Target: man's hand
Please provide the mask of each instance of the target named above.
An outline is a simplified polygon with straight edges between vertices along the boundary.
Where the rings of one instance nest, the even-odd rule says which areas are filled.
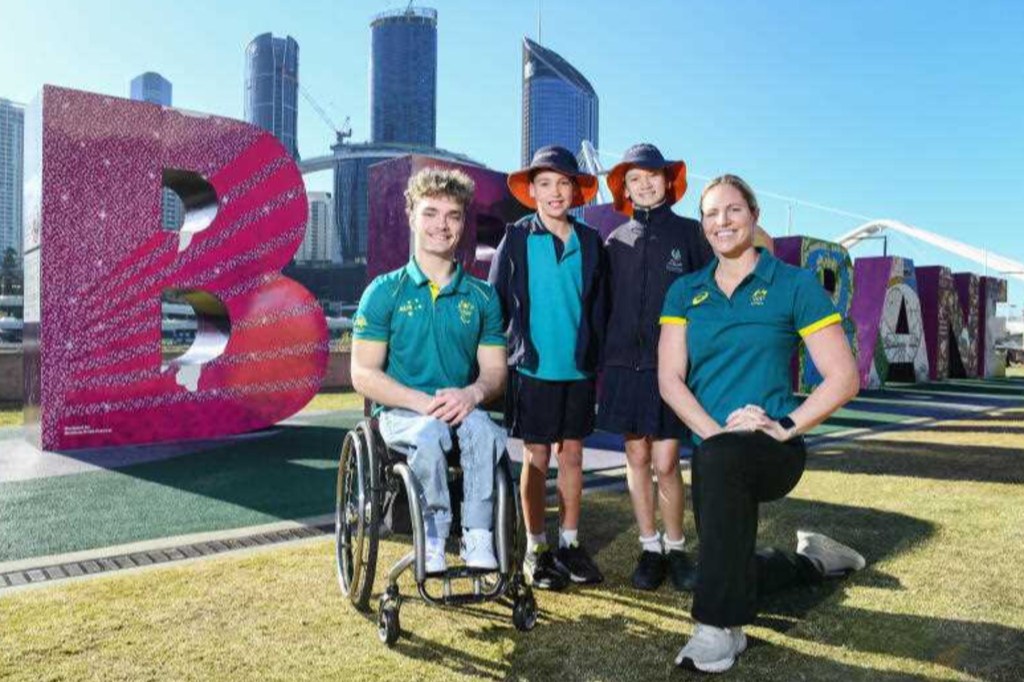
[[[439,389],[428,406],[426,414],[441,420],[453,426],[457,426],[482,402],[483,393],[477,386],[469,386],[461,389],[451,388]]]

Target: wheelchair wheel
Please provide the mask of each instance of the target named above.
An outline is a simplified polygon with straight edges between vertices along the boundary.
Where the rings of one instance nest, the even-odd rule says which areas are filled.
[[[389,647],[393,646],[398,639],[401,633],[400,619],[399,614],[400,604],[399,600],[388,597],[383,597],[378,612],[378,636],[382,643]]]
[[[538,615],[536,601],[529,587],[527,587],[514,599],[512,619],[514,626],[518,631],[524,632],[532,630],[536,626]]]
[[[376,566],[380,515],[379,476],[380,460],[368,422],[360,423],[346,435],[340,456],[337,486],[335,524],[337,573],[341,589],[358,610],[368,611]]]

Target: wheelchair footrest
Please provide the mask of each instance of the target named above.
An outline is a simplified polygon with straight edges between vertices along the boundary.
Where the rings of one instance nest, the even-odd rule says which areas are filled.
[[[436,605],[450,606],[488,601],[501,597],[508,591],[509,582],[507,577],[493,571],[468,568],[461,566],[448,569],[444,574],[428,575],[423,583],[418,584],[418,590],[421,596],[426,602]],[[471,592],[454,591],[452,585],[454,580],[471,581]],[[440,595],[431,594],[430,585],[440,583],[442,590]],[[483,581],[489,575],[494,581]]]

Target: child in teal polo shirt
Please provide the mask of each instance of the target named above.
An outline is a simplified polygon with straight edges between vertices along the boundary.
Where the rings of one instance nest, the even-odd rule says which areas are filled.
[[[528,534],[524,570],[527,581],[539,589],[563,589],[569,582],[596,583],[604,579],[599,569],[577,540],[581,501],[583,439],[594,430],[595,379],[604,324],[606,262],[602,241],[597,231],[571,217],[569,210],[589,202],[597,192],[597,178],[580,172],[575,158],[567,149],[553,146],[538,149],[529,167],[510,175],[507,183],[516,200],[537,211],[509,227],[492,260],[490,279],[500,295],[508,331],[510,376],[506,400],[506,417],[511,434],[524,440],[524,464],[521,476],[521,496]],[[558,549],[551,552],[545,531],[546,477],[552,450],[559,459],[557,483],[560,502],[560,527]]]
[[[462,557],[470,568],[497,569],[492,530],[494,468],[505,452],[506,434],[477,406],[502,393],[506,377],[506,356],[500,304],[492,286],[466,273],[454,258],[474,189],[473,181],[461,171],[427,168],[411,177],[406,193],[407,209],[414,242],[414,254],[407,266],[375,278],[363,294],[354,320],[352,374],[355,389],[378,405],[381,436],[389,447],[407,454],[408,462],[421,487],[426,533],[426,567],[429,574],[446,570],[444,548],[451,521],[446,454],[453,446],[453,436],[459,440],[464,481]]]

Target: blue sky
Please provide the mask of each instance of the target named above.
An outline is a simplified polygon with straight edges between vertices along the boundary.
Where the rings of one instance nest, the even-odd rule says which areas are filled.
[[[519,165],[521,38],[537,36],[538,8],[542,14],[542,42],[567,58],[587,76],[600,96],[602,162],[611,167],[625,148],[640,139],[657,143],[667,155],[688,161],[692,189],[678,210],[692,216],[702,180],[724,172],[737,172],[762,191],[763,223],[772,234],[786,233],[790,203],[764,194],[768,192],[865,216],[896,219],[1024,262],[1024,223],[1020,203],[1024,190],[1024,4],[1015,0],[966,2],[798,1],[687,1],[437,0],[439,31],[438,144],[505,171]],[[300,42],[300,81],[338,122],[350,115],[356,141],[368,137],[369,20],[375,13],[406,4],[373,0],[220,1],[160,3],[136,1],[2,0],[0,27],[0,97],[27,102],[45,82],[126,97],[131,77],[151,69],[173,81],[175,106],[241,118],[245,44],[258,33],[290,34]],[[860,224],[857,218],[795,204],[793,233],[832,238]],[[325,153],[333,136],[306,102],[300,100],[299,147],[305,157]],[[940,263],[981,273],[983,268],[894,235],[888,249],[922,264]],[[1024,282],[1011,280],[1011,302],[1024,306]],[[853,256],[879,254],[878,242],[855,248]],[[311,188],[327,188],[328,177],[309,178]]]

